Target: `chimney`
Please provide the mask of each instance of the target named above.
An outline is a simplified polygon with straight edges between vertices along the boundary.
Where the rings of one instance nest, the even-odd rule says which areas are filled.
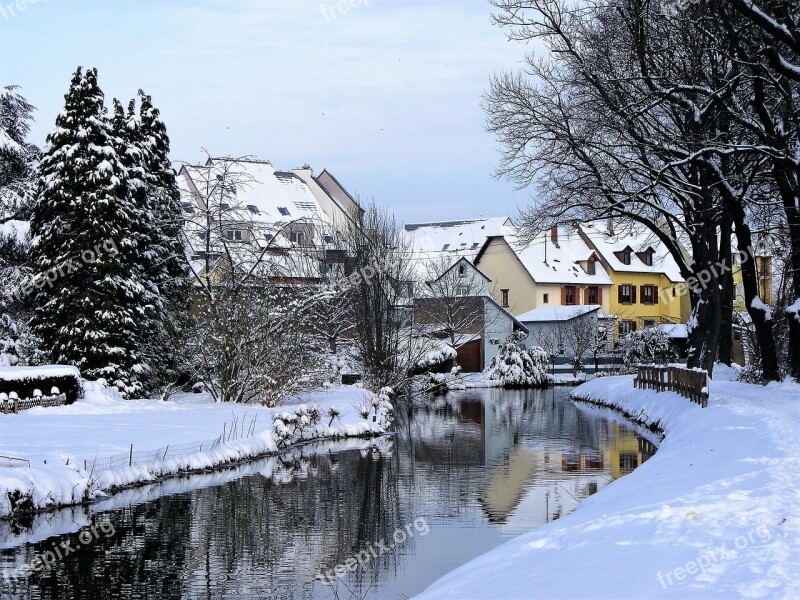
[[[558,246],[558,227],[554,225],[551,229],[551,240],[554,245]]]
[[[614,222],[612,217],[608,217],[607,220],[607,231],[610,235],[614,233]]]

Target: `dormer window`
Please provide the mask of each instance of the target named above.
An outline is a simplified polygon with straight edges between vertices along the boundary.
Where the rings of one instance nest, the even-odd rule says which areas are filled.
[[[646,252],[643,256],[643,261],[645,265],[649,266],[653,266],[653,253],[651,252]]]
[[[596,262],[594,259],[590,259],[587,264],[587,274],[590,275],[596,275]]]
[[[622,252],[622,259],[623,264],[627,265],[631,265],[632,258],[632,254],[630,250],[627,249]]]

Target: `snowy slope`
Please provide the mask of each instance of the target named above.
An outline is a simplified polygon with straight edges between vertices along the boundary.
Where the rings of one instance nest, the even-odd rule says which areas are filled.
[[[430,587],[418,598],[548,598],[730,598],[800,598],[800,384],[786,383],[763,387],[731,382],[712,382],[709,408],[703,410],[673,393],[634,390],[631,377],[611,377],[592,380],[575,391],[579,397],[617,408],[643,422],[660,425],[667,434],[656,455],[633,472],[583,502],[574,513],[520,537],[450,573]]]
[[[318,406],[322,415],[320,423],[305,430],[303,440],[380,435],[386,431],[385,423],[362,417],[359,412],[362,407],[371,408],[376,395],[356,387],[344,387],[300,395],[273,409],[251,406],[214,404],[207,395],[182,395],[169,402],[154,400],[122,401],[114,392],[95,383],[86,383],[86,397],[72,405],[55,408],[37,408],[15,415],[0,415],[0,456],[29,460],[32,467],[0,465],[0,518],[9,515],[12,509],[9,493],[16,498],[18,492],[35,510],[75,504],[85,499],[97,499],[110,490],[156,481],[165,476],[202,470],[276,452],[278,439],[273,430],[273,418],[283,412],[294,412],[298,406],[312,404]],[[226,431],[226,441],[209,450],[188,453],[166,452],[156,460],[128,467],[127,463],[97,473],[93,465],[102,463],[103,458],[129,452],[132,444],[135,453],[212,440],[221,436]],[[326,412],[334,406],[341,413],[331,424]],[[228,439],[235,420],[237,424],[235,439]]]

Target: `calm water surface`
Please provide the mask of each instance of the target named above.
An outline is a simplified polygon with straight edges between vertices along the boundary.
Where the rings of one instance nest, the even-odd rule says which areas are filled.
[[[475,390],[409,402],[398,411],[397,435],[376,440],[307,445],[286,455],[218,473],[132,490],[96,506],[37,517],[33,523],[0,523],[0,571],[24,564],[59,544],[74,549],[48,572],[10,581],[0,577],[0,598],[406,598],[418,593],[447,572],[519,534],[571,512],[581,500],[631,471],[654,453],[653,437],[605,412],[574,404],[564,388],[542,391]],[[335,585],[325,585],[324,573],[332,573]],[[338,564],[345,576],[337,579],[333,570]]]

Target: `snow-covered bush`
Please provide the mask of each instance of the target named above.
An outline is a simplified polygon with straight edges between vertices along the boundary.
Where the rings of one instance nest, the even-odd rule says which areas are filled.
[[[677,360],[677,353],[668,335],[661,327],[647,327],[640,330],[629,333],[622,339],[623,357],[624,368],[629,372],[633,372],[638,364],[666,364]]]
[[[499,344],[499,355],[493,359],[487,370],[488,379],[501,381],[505,387],[546,387],[549,381],[547,373],[549,356],[542,348],[534,347],[526,350],[520,346],[520,342],[525,338],[525,334],[521,332],[515,332],[505,341]]]
[[[277,448],[284,448],[300,442],[318,437],[317,427],[321,420],[322,415],[318,406],[311,404],[298,406],[294,413],[283,412],[273,416],[273,435]]]

